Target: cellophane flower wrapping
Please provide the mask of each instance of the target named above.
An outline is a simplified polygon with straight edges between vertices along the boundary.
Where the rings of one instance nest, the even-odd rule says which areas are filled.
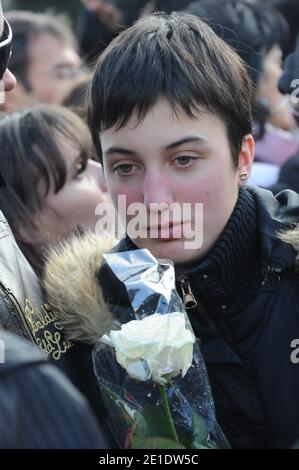
[[[178,448],[199,449],[228,448],[229,444],[217,422],[213,400],[206,369],[199,344],[195,337],[183,304],[175,288],[175,279],[174,268],[170,260],[156,260],[147,249],[136,250],[105,255],[105,271],[118,295],[119,304],[113,306],[117,320],[114,331],[110,332],[95,345],[93,352],[94,369],[104,404],[108,414],[110,427],[118,447],[123,448]],[[178,439],[174,441],[169,429],[169,420],[165,415],[161,393],[161,385],[166,392],[169,408]]]

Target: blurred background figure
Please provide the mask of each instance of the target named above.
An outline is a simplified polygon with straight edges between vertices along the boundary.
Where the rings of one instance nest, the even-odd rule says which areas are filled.
[[[299,4],[298,0],[270,0],[269,3],[279,11],[280,11],[288,23],[289,29],[289,40],[287,46],[283,51],[285,56],[294,50],[296,46],[298,38],[299,28]],[[260,0],[261,4],[262,4],[261,0]]]
[[[20,248],[38,274],[42,266],[43,253],[49,245],[65,238],[75,231],[89,230],[94,231],[98,218],[94,213],[98,204],[107,201],[106,187],[103,178],[101,164],[90,159],[93,149],[89,130],[78,116],[65,108],[52,105],[39,105],[39,106],[8,115],[0,121],[0,135],[1,149],[0,164],[3,175],[9,186],[23,203],[24,207],[14,204],[5,188],[0,191],[0,207],[8,221]]]
[[[151,6],[153,11],[163,11],[167,13],[171,13],[173,11],[180,11],[187,7],[192,1],[193,0],[152,0],[150,3]]]
[[[7,13],[14,30],[14,51],[12,67],[19,81],[17,89],[6,99],[5,112],[11,112],[36,103],[58,103],[68,107],[85,119],[85,95],[89,82],[88,74],[82,74],[82,62],[85,58],[91,66],[95,63],[99,55],[116,35],[139,18],[154,11],[163,11],[167,12],[183,10],[205,18],[226,41],[235,48],[247,64],[255,89],[252,106],[255,122],[256,157],[249,182],[266,187],[273,185],[277,180],[280,168],[290,157],[298,152],[298,126],[288,94],[282,95],[277,86],[281,73],[282,57],[292,50],[298,36],[299,26],[299,2],[294,0],[199,0],[191,2],[190,0],[81,0],[67,1],[63,4],[55,0],[45,0],[42,4],[37,0],[7,0],[7,6],[44,11],[43,14],[20,11]],[[72,17],[75,34],[72,33],[68,25],[47,12],[49,7],[52,11],[64,11],[68,17]],[[83,58],[79,59],[78,50]]]
[[[91,75],[87,74],[75,80],[71,83],[66,84],[63,90],[59,99],[58,98],[58,103],[65,107],[66,107],[73,111],[85,121],[86,121],[86,99],[87,91],[91,81]]]
[[[288,24],[282,15],[271,7],[234,0],[203,0],[192,2],[186,10],[187,11],[206,20],[220,36],[238,52],[246,64],[253,83],[253,97],[252,106],[255,125],[256,155],[251,177],[249,183],[256,184],[266,187],[276,183],[280,166],[298,150],[298,128],[289,96],[281,94],[278,88],[278,83],[282,73],[282,50],[288,39]]]
[[[279,88],[282,93],[287,94],[291,94],[291,98],[296,110],[296,116],[298,121],[299,111],[299,41],[294,52],[288,54],[284,63],[284,68],[283,73],[279,81]],[[287,160],[280,169],[278,180],[274,185],[269,188],[275,195],[282,190],[287,189],[291,189],[298,193],[299,193],[299,152],[298,152]],[[298,217],[299,213],[299,207],[296,212],[295,216]]]
[[[66,15],[71,19],[73,24],[76,25],[77,18],[81,8],[81,4],[80,0],[20,0],[4,0],[4,6],[6,11],[14,9],[21,10],[25,10],[37,12],[50,12],[56,15],[62,13]]]
[[[6,14],[13,31],[13,54],[11,58],[11,69],[17,79],[18,84],[15,90],[6,97],[4,110],[9,113],[36,103],[51,103],[55,102],[65,83],[79,77],[82,71],[82,62],[78,53],[76,39],[68,26],[59,19],[50,15],[19,11],[12,11]]]
[[[104,50],[105,48],[118,33],[120,30],[120,26],[122,19],[121,12],[113,5],[107,1],[103,0],[81,0],[85,10],[82,13],[80,34],[79,35],[81,52],[85,60],[89,63],[96,60],[98,54]]]
[[[287,40],[283,46],[283,57],[286,57],[286,55],[295,49],[298,37],[299,29],[299,4],[298,0],[238,0],[241,1],[256,4],[260,6],[272,7],[276,10],[280,12],[288,23],[289,35]]]
[[[89,63],[95,62],[99,53],[102,52],[115,36],[126,27],[131,26],[142,14],[148,3],[148,0],[82,0],[85,9],[82,15],[81,25],[80,42],[81,51],[85,60]]]
[[[98,56],[118,33],[135,22],[140,17],[155,11],[164,11],[168,13],[184,9],[192,0],[65,0],[62,2],[58,0],[45,0],[41,2],[40,0],[6,0],[5,6],[7,10],[24,10],[37,13],[44,13],[53,15],[62,14],[67,18],[72,25],[79,43],[81,56],[88,64],[93,65]]]

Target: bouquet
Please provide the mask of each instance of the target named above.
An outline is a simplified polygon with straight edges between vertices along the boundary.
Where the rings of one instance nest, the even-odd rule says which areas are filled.
[[[117,289],[121,301],[116,327],[100,338],[93,351],[94,370],[96,374],[104,403],[108,411],[111,428],[118,446],[122,448],[166,449],[200,449],[229,448],[228,443],[216,420],[213,401],[206,370],[200,349],[180,298],[175,289],[175,278],[173,265],[170,261],[156,260],[147,249],[105,255],[106,273]]]

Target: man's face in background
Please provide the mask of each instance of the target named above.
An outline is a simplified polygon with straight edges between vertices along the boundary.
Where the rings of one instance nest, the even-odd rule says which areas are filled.
[[[29,63],[27,73],[28,81],[31,87],[31,91],[25,94],[30,101],[41,103],[55,103],[67,86],[80,77],[82,64],[81,60],[76,50],[72,45],[67,43],[47,32],[44,32],[32,38],[29,44]]]
[[[37,103],[57,103],[65,91],[73,82],[81,76],[82,72],[82,62],[74,46],[70,43],[59,38],[48,32],[42,32],[39,34],[33,34],[29,41],[28,48],[27,85],[30,86],[25,86],[20,75],[16,88],[10,95],[6,97],[5,110],[8,113],[14,112]]]

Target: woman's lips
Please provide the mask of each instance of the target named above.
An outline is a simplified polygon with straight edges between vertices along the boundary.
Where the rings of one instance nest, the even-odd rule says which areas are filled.
[[[187,222],[182,222],[174,224],[169,223],[171,224],[165,226],[149,227],[147,229],[148,237],[150,238],[154,238],[164,240],[168,240],[179,239],[184,237],[184,226],[190,222],[185,221]]]

